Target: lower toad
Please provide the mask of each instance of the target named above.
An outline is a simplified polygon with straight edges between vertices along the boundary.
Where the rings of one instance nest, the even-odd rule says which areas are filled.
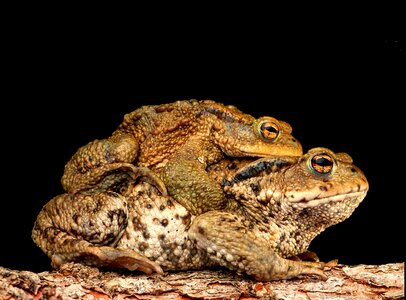
[[[326,264],[321,262],[294,261],[286,258],[306,252],[311,241],[325,229],[348,218],[364,198],[368,190],[368,182],[362,171],[353,164],[350,155],[343,153],[335,153],[325,148],[314,148],[301,157],[269,157],[256,160],[223,160],[209,169],[210,176],[222,185],[228,201],[227,209],[207,211],[197,217],[168,195],[163,195],[152,185],[146,182],[136,183],[130,180],[113,184],[104,190],[59,195],[48,202],[39,213],[32,232],[33,241],[51,258],[53,267],[57,267],[66,262],[75,261],[94,266],[139,270],[146,273],[180,270],[202,269],[218,265],[247,274],[261,281],[285,279],[311,273],[325,279],[323,271]]]

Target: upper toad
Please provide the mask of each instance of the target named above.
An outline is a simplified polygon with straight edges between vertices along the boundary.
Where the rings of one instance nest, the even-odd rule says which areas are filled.
[[[250,115],[243,113],[233,106],[228,106],[209,100],[201,101],[191,100],[159,105],[144,106],[126,115],[124,120],[111,137],[101,140],[96,140],[80,148],[66,165],[62,179],[62,183],[65,190],[72,193],[100,184],[106,174],[127,168],[131,168],[130,163],[142,168],[140,176],[150,180],[163,191],[167,189],[174,198],[194,214],[200,214],[208,210],[225,208],[226,203],[225,196],[219,184],[209,177],[206,171],[206,167],[218,161],[225,155],[235,157],[262,157],[272,155],[302,155],[302,145],[291,135],[292,129],[289,124],[271,117],[263,117],[256,119]],[[161,174],[163,182],[148,171],[148,168]]]

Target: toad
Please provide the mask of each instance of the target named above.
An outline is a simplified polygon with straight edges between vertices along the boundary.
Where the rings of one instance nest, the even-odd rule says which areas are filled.
[[[137,177],[154,184],[165,194],[167,189],[171,196],[191,212],[197,215],[209,210],[225,208],[226,202],[225,197],[220,185],[211,179],[205,169],[225,156],[238,157],[263,157],[273,155],[302,155],[302,145],[291,135],[292,129],[289,124],[271,117],[263,117],[256,119],[252,116],[244,113],[233,106],[228,106],[209,100],[186,100],[167,104],[144,106],[124,116],[124,120],[110,138],[93,141],[79,149],[65,166],[62,183],[65,190],[72,193],[105,183],[106,175],[112,173],[116,174],[132,168],[131,164],[139,167]]]
[[[32,231],[32,239],[51,259],[53,267],[57,267],[66,262],[73,261],[100,267],[121,268],[149,273],[176,270],[195,270],[219,265],[251,276],[260,281],[286,279],[304,275],[316,275],[325,280],[323,269],[329,263],[291,260],[286,258],[304,253],[313,239],[327,228],[348,218],[366,196],[369,186],[366,178],[362,171],[352,163],[351,157],[345,153],[335,153],[325,148],[313,148],[301,157],[278,156],[262,158],[257,160],[225,159],[207,169],[209,176],[222,186],[227,198],[227,207],[222,210],[212,210],[197,216],[169,196],[164,196],[152,185],[146,182],[137,182],[120,179],[106,190],[88,192],[82,191],[75,194],[66,193],[55,197],[46,204],[38,215]]]

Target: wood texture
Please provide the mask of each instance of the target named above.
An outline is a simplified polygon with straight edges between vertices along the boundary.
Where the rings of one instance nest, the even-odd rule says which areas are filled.
[[[145,275],[137,273],[120,273],[108,271],[101,271],[96,268],[86,267],[79,264],[70,263],[65,265],[58,271],[35,273],[27,271],[12,270],[0,267],[0,299],[258,299],[347,299],[404,299],[404,263],[397,263],[381,265],[365,265],[349,266],[339,265],[327,271],[328,281],[321,281],[317,278],[308,276],[297,279],[266,282],[257,282],[251,279],[226,270],[221,270],[169,273],[162,276],[158,275]]]

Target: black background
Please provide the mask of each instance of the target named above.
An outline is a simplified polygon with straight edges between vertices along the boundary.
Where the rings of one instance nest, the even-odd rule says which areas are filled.
[[[2,106],[2,158],[3,168],[1,202],[1,246],[0,265],[11,268],[39,271],[50,269],[49,260],[31,240],[30,234],[33,223],[42,206],[54,196],[62,192],[60,181],[64,165],[78,148],[92,140],[108,137],[121,121],[124,114],[146,104],[157,104],[184,99],[211,99],[236,106],[243,111],[257,117],[269,115],[291,123],[295,137],[300,140],[305,150],[319,146],[327,147],[336,152],[347,152],[353,157],[354,163],[364,171],[370,183],[370,190],[364,201],[349,219],[328,229],[313,241],[310,249],[318,253],[322,260],[338,259],[343,264],[379,264],[403,261],[405,250],[400,242],[405,231],[402,226],[405,183],[404,130],[405,71],[404,67],[405,49],[404,40],[385,32],[346,34],[329,32],[318,34],[289,34],[278,37],[266,31],[245,31],[241,27],[232,34],[225,28],[215,36],[205,35],[203,30],[175,38],[172,31],[142,36],[142,31],[134,31],[132,35],[116,38],[114,32],[95,34],[90,28],[78,35],[69,33],[69,29],[42,34],[40,29],[31,30],[29,26],[13,39],[9,49]]]

